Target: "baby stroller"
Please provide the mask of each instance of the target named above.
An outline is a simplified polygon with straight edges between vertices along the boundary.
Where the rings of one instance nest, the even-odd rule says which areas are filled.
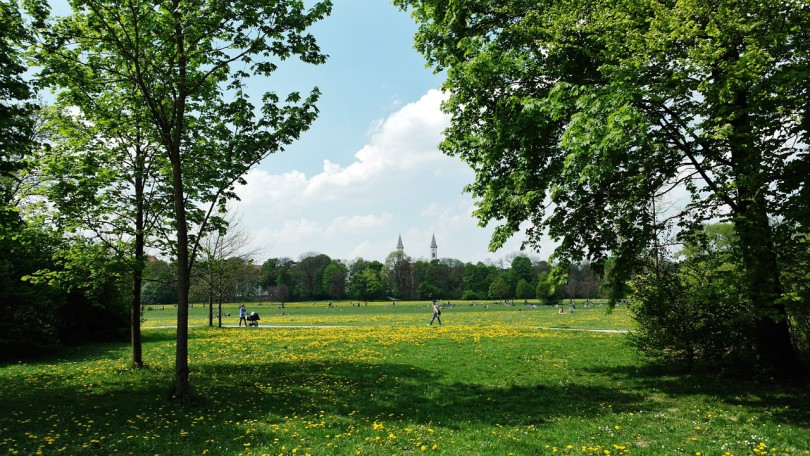
[[[258,327],[258,322],[260,319],[259,315],[255,312],[252,312],[246,316],[246,320],[248,321],[248,325]]]

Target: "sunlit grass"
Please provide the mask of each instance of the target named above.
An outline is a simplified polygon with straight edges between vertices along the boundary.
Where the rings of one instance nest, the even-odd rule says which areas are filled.
[[[363,303],[343,301],[333,303],[331,308],[324,302],[286,303],[284,309],[277,303],[245,303],[248,310],[260,313],[262,326],[422,326],[430,321],[433,312],[429,302],[373,302]],[[564,307],[565,314],[558,314],[558,308],[532,305],[527,306],[517,302],[512,306],[489,301],[469,303],[459,300],[443,310],[442,320],[445,325],[460,326],[500,324],[523,327],[628,330],[634,325],[625,308],[620,306],[610,311],[607,305],[600,302],[588,308],[580,301],[574,313],[569,313],[567,303]],[[143,327],[176,326],[176,306],[149,306],[144,314]],[[189,326],[201,326],[208,324],[208,308],[195,303],[189,310]],[[235,326],[238,322],[238,303],[223,304],[223,326]],[[214,326],[218,325],[218,319],[214,316]],[[218,308],[214,305],[214,315]]]
[[[806,390],[773,388],[706,374],[683,375],[647,368],[625,344],[623,334],[541,328],[626,329],[633,327],[622,308],[608,315],[603,308],[578,309],[574,314],[557,315],[553,309],[458,305],[442,312],[444,327],[427,326],[431,312],[425,303],[374,303],[353,309],[344,302],[329,310],[324,303],[291,304],[283,310],[268,304],[248,307],[262,314],[261,328],[207,328],[207,309],[194,306],[190,336],[191,382],[200,402],[191,408],[179,408],[168,399],[174,375],[174,330],[144,329],[146,370],[128,369],[129,347],[119,343],[65,350],[59,357],[0,366],[0,454],[171,455],[230,454],[275,455],[387,455],[430,454],[455,455],[614,454],[689,455],[810,454],[810,396]],[[172,324],[175,309],[147,311],[145,325]],[[235,326],[238,317],[223,322]]]

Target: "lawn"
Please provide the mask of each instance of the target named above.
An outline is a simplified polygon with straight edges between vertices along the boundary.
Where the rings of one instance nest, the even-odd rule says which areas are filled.
[[[260,328],[237,328],[236,305],[229,303],[223,329],[206,327],[207,309],[197,305],[191,310],[190,357],[192,386],[201,400],[191,408],[180,408],[168,399],[173,377],[174,348],[173,307],[145,311],[144,357],[149,366],[141,370],[128,369],[129,351],[125,343],[70,348],[51,358],[0,366],[0,454],[301,455],[457,455],[612,454],[689,455],[810,454],[810,393],[805,388],[778,388],[766,383],[729,379],[714,373],[684,374],[670,369],[649,367],[625,342],[623,331],[633,327],[623,308],[607,314],[604,306],[584,308],[581,303],[574,314],[559,315],[552,309],[479,303],[472,307],[463,302],[442,311],[443,327],[427,326],[431,315],[428,303],[370,303],[357,308],[341,301],[330,308],[324,303],[247,305],[262,316]]]

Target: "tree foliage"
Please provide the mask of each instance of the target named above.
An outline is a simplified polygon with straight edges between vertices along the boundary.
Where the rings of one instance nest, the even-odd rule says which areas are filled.
[[[756,359],[751,352],[756,336],[754,325],[754,306],[745,291],[743,277],[739,268],[740,245],[730,224],[714,224],[690,237],[684,249],[685,258],[680,262],[666,261],[650,265],[646,271],[634,277],[632,284],[635,293],[628,303],[640,327],[630,338],[636,347],[653,358],[683,361],[690,370],[699,362],[716,364],[731,361]]]
[[[308,63],[322,63],[325,59],[307,28],[330,12],[330,2],[317,3],[308,10],[298,1],[267,2],[256,0],[224,1],[216,0],[116,1],[106,0],[72,0],[73,14],[58,20],[45,30],[40,55],[44,78],[51,84],[73,92],[103,93],[107,90],[123,90],[130,98],[121,107],[122,112],[143,113],[168,166],[165,172],[173,206],[173,236],[170,244],[177,262],[178,320],[175,388],[178,399],[187,400],[190,396],[188,381],[188,298],[191,272],[201,232],[223,226],[212,213],[234,195],[234,187],[248,170],[267,155],[282,150],[308,128],[316,115],[317,88],[305,97],[293,92],[283,99],[271,91],[264,94],[258,107],[253,104],[246,88],[248,79],[272,75],[278,62],[295,56]]]
[[[638,270],[663,225],[651,207],[656,198],[676,190],[686,192],[689,199],[665,220],[677,224],[683,234],[699,230],[707,219],[732,220],[741,242],[741,270],[756,314],[758,354],[769,368],[784,372],[797,364],[788,332],[781,273],[776,253],[807,233],[810,167],[808,121],[810,10],[804,2],[717,1],[712,3],[641,1],[546,1],[396,0],[402,8],[411,7],[419,26],[415,44],[435,69],[446,71],[445,89],[451,94],[443,108],[453,117],[441,150],[472,165],[477,177],[466,189],[478,198],[476,213],[483,223],[502,221],[493,234],[491,248],[498,248],[527,221],[527,246],[538,247],[545,233],[560,243],[553,255],[562,267],[588,259],[600,270],[615,257],[607,279],[620,297],[631,273]]]

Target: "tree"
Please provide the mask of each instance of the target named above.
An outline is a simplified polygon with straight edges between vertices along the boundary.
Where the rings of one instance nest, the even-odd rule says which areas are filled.
[[[414,263],[414,280],[417,285],[417,294],[420,299],[430,299],[434,298],[453,299],[461,298],[463,289],[465,269],[463,264],[457,260],[447,259],[442,260],[424,261],[418,261]]]
[[[386,294],[386,289],[385,284],[381,277],[381,272],[384,266],[380,261],[368,261],[358,257],[349,267],[349,298],[364,300],[385,298]]]
[[[346,266],[342,263],[335,261],[331,261],[324,270],[323,275],[323,281],[322,288],[328,298],[336,300],[344,298],[346,294],[346,279],[348,271]]]
[[[350,283],[350,295],[356,299],[365,300],[381,299],[385,298],[386,290],[384,282],[380,276],[379,271],[372,268],[368,268],[356,275],[352,276]]]
[[[491,284],[488,293],[489,298],[494,299],[506,299],[513,296],[510,284],[511,281],[510,274],[506,272],[501,272]]]
[[[384,266],[383,271],[388,283],[388,288],[393,298],[398,299],[412,299],[415,291],[414,276],[414,265],[412,259],[399,251],[393,251],[387,257]]]
[[[497,275],[497,267],[490,265],[486,265],[480,262],[474,264],[470,263],[466,264],[463,279],[463,283],[465,299],[486,299],[488,295],[490,285]]]
[[[56,222],[61,230],[71,233],[85,233],[106,244],[117,253],[122,260],[130,264],[133,285],[130,302],[130,327],[133,367],[143,367],[140,324],[141,316],[141,293],[146,256],[145,251],[149,241],[157,238],[161,220],[166,214],[168,195],[158,177],[162,163],[142,110],[121,111],[121,105],[138,102],[124,91],[97,91],[89,87],[61,92],[53,109],[48,110],[46,128],[51,147],[44,148],[39,157],[39,168],[46,181],[40,191],[58,213]]]
[[[754,310],[743,286],[743,277],[735,257],[740,255],[740,246],[730,224],[714,224],[688,238],[683,250],[684,260],[678,263],[665,260],[650,264],[646,271],[635,276],[631,282],[635,292],[628,304],[639,327],[631,336],[632,343],[645,354],[665,361],[676,360],[684,361],[690,370],[700,361],[714,363],[737,359],[755,359],[749,355],[756,335],[751,315]]]
[[[528,299],[534,297],[536,294],[536,287],[534,288],[524,279],[521,278],[517,283],[515,291],[515,298],[522,299]]]
[[[226,296],[233,297],[240,276],[244,273],[245,262],[252,269],[252,264],[249,260],[258,253],[250,248],[250,238],[241,228],[235,214],[231,212],[224,217],[227,225],[219,230],[206,233],[202,239],[200,252],[201,258],[197,272],[194,275],[196,287],[207,297],[209,313],[209,326],[213,326],[213,305],[215,298],[219,306],[218,313],[218,327],[222,325],[222,303]]]
[[[290,300],[294,300],[300,295],[297,275],[296,264],[291,258],[283,258],[278,260],[277,274],[276,279],[276,299],[282,302]]]
[[[211,213],[233,196],[233,187],[251,167],[271,153],[281,150],[307,129],[316,116],[317,88],[304,99],[297,93],[289,94],[283,106],[275,93],[265,93],[258,108],[252,104],[245,89],[248,78],[269,76],[278,67],[269,57],[282,60],[295,56],[308,63],[322,63],[325,59],[307,28],[330,12],[330,2],[316,3],[308,12],[298,1],[286,0],[270,3],[258,0],[223,1],[217,0],[167,0],[156,3],[149,1],[75,0],[70,3],[75,12],[43,30],[46,35],[41,54],[44,74],[52,76],[52,83],[69,90],[87,87],[118,89],[125,86],[138,102],[122,105],[122,110],[144,110],[162,154],[170,165],[165,174],[170,184],[174,226],[172,244],[177,266],[178,316],[175,379],[175,396],[183,402],[190,398],[188,374],[188,295],[199,235],[190,235],[195,227],[200,234],[216,222]],[[61,71],[80,66],[84,71]]]
[[[520,255],[522,256],[517,256],[513,259],[511,264],[512,278],[514,281],[518,282],[522,279],[530,284],[533,280],[534,274],[532,262],[528,257]]]
[[[26,222],[20,213],[21,188],[31,152],[34,147],[35,115],[34,92],[23,77],[26,70],[22,57],[22,50],[29,32],[15,2],[0,1],[0,70],[0,313],[5,316],[0,323],[0,351],[6,356],[12,353],[27,354],[26,350],[36,350],[45,344],[53,342],[52,330],[47,326],[22,324],[32,315],[53,313],[58,308],[60,299],[58,289],[47,284],[34,284],[21,280],[24,276],[34,273],[47,263],[54,249],[53,242],[59,235],[46,229],[37,230]]]
[[[23,221],[19,213],[20,188],[23,182],[23,172],[30,165],[28,160],[35,145],[35,126],[37,106],[34,99],[35,93],[23,77],[26,70],[22,56],[22,49],[26,44],[29,31],[15,2],[0,1],[0,34],[3,38],[0,42],[0,236],[13,236],[14,232],[24,227]]]
[[[10,203],[17,179],[14,172],[20,170],[24,163],[23,158],[29,154],[33,145],[35,121],[34,113],[37,107],[34,98],[34,91],[22,77],[27,69],[23,62],[21,53],[29,35],[29,30],[24,23],[16,2],[0,1],[0,36],[4,37],[0,44],[0,201],[4,215]]]
[[[323,287],[323,282],[324,272],[326,268],[332,261],[330,257],[324,254],[308,253],[303,255],[296,265],[297,276],[299,279],[303,299],[320,299],[325,297],[325,293]]]
[[[800,2],[742,2],[722,0],[708,4],[689,2],[615,2],[395,0],[402,8],[410,6],[420,26],[415,44],[437,70],[446,70],[449,98],[443,108],[453,117],[441,149],[471,164],[477,177],[466,189],[478,198],[476,213],[483,223],[503,220],[492,235],[491,248],[498,248],[528,220],[526,246],[538,247],[545,233],[559,242],[553,256],[562,268],[588,258],[599,271],[611,256],[616,258],[608,276],[609,288],[622,295],[627,278],[643,263],[664,223],[677,223],[684,236],[712,218],[733,221],[742,246],[740,263],[756,314],[757,352],[769,369],[788,376],[797,364],[788,329],[777,252],[795,242],[786,236],[776,236],[783,228],[806,236],[810,196],[805,177],[810,173],[808,96],[809,88],[807,43],[810,31],[810,10]],[[659,222],[651,204],[657,197],[673,191],[685,191],[691,199]]]
[[[176,304],[176,269],[166,262],[155,257],[149,257],[145,264],[142,289],[141,295],[143,304]]]

